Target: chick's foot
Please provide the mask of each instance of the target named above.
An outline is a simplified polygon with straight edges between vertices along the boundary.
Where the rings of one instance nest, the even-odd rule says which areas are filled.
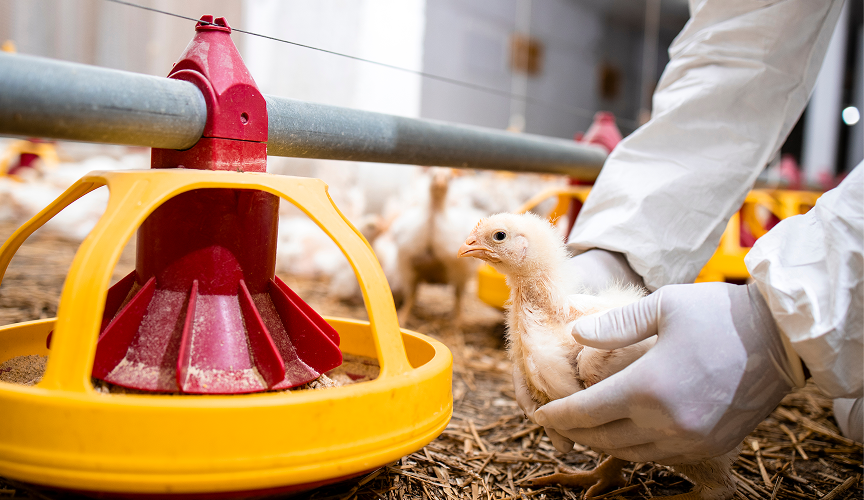
[[[658,500],[662,498],[668,500],[729,500],[733,498],[737,489],[737,484],[732,471],[732,465],[738,457],[740,447],[739,447],[723,455],[692,464],[677,464],[672,466],[674,471],[688,479],[695,485],[694,489],[687,493],[666,497],[654,497]]]
[[[604,492],[624,486],[626,482],[622,473],[622,469],[628,462],[610,456],[592,471],[575,471],[564,473],[558,473],[534,479],[528,482],[532,486],[539,486],[560,485],[570,487],[579,487],[587,489],[585,497],[590,498]]]

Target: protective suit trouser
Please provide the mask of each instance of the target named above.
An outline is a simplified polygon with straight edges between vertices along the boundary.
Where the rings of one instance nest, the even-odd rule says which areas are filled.
[[[862,408],[862,398],[850,399],[841,398],[834,400],[833,411],[841,431],[844,436],[857,442],[864,442],[864,408]]]

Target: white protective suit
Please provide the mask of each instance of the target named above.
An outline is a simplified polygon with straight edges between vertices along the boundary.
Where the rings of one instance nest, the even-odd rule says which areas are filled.
[[[651,291],[668,284],[692,282],[716,248],[731,215],[738,210],[759,173],[784,142],[808,101],[844,0],[691,0],[691,19],[669,49],[671,59],[656,87],[651,121],[622,141],[609,157],[570,235],[569,246],[577,252],[597,248],[622,253]],[[806,215],[787,219],[758,241],[746,262],[779,327],[806,364],[820,388],[830,396],[861,398],[864,369],[862,309],[864,302],[862,225],[864,221],[863,167],[858,166],[840,188],[823,196],[818,205]]]

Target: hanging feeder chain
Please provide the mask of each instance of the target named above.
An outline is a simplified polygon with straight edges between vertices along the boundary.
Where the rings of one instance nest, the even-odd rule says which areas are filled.
[[[0,134],[171,149],[188,149],[200,139],[207,119],[206,103],[200,91],[188,82],[30,56],[0,53]],[[305,102],[281,97],[265,96],[269,120],[267,150],[268,155],[370,162],[391,163],[564,174],[581,179],[596,178],[606,157],[604,149],[567,140],[391,115]]]

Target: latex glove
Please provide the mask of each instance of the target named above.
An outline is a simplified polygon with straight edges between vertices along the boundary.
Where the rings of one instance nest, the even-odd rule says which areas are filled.
[[[636,303],[577,321],[574,327],[574,339],[585,345],[608,349],[627,346],[656,334],[659,341],[644,356],[620,372],[597,384],[570,396],[547,404],[533,413],[535,423],[552,428],[568,439],[622,459],[638,462],[651,461],[670,464],[694,462],[721,455],[735,448],[777,405],[794,384],[793,363],[798,359],[790,360],[765,302],[755,285],[739,286],[722,283],[665,286]]]
[[[643,279],[632,270],[623,254],[600,249],[592,249],[571,258],[567,261],[565,271],[577,281],[585,284],[589,289],[589,293],[599,293],[615,282],[626,284],[631,284],[644,287]]]

